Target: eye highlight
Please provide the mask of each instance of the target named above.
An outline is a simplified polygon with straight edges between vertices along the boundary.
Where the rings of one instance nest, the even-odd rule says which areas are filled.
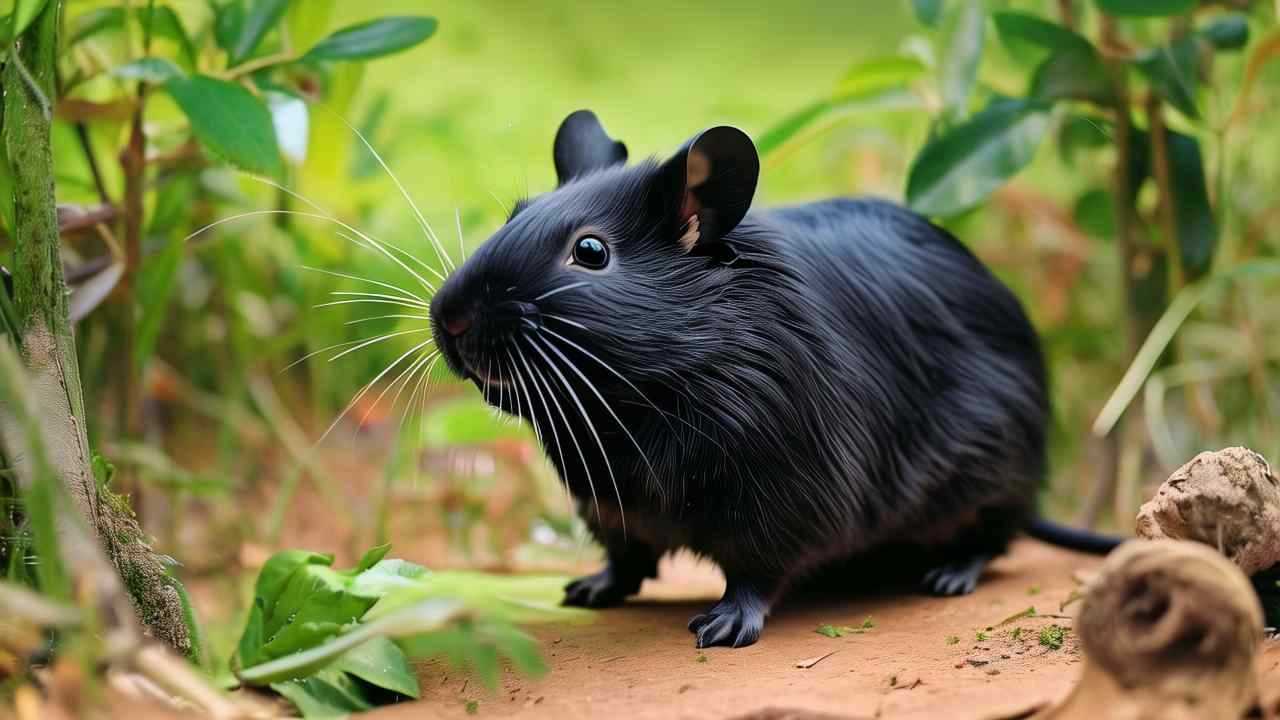
[[[589,269],[602,269],[609,263],[609,251],[607,245],[598,237],[591,235],[584,235],[575,241],[572,249],[571,262]]]

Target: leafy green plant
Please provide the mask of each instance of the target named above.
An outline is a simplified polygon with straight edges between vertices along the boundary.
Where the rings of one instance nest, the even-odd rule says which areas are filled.
[[[391,546],[382,545],[369,550],[352,570],[334,570],[332,556],[294,550],[274,554],[263,566],[256,581],[253,604],[231,668],[241,683],[269,687],[289,700],[307,717],[357,712],[400,699],[419,697],[418,681],[409,664],[409,660],[440,656],[472,671],[490,688],[496,685],[502,658],[521,672],[535,676],[546,670],[533,641],[514,627],[513,623],[580,620],[591,616],[588,611],[560,608],[553,603],[565,578],[500,578],[473,574],[433,573],[415,564],[385,557]]]

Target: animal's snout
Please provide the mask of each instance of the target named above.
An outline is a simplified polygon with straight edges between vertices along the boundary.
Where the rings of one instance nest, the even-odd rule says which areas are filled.
[[[474,322],[474,313],[468,310],[464,310],[459,312],[445,316],[442,323],[446,332],[452,337],[458,337],[466,333],[472,326]]]

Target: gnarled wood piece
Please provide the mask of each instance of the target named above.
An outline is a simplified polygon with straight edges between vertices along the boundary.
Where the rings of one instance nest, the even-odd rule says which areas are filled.
[[[1154,497],[1142,506],[1137,517],[1137,536],[1149,539],[1165,538],[1196,541],[1215,547],[1240,567],[1247,576],[1280,563],[1280,481],[1262,456],[1246,448],[1233,447],[1213,452],[1202,452],[1173,474],[1160,488]]]
[[[1211,718],[1242,719],[1258,694],[1253,661],[1262,636],[1262,611],[1251,585],[1241,570],[1215,551],[1198,543],[1164,540],[1127,542],[1109,556],[1085,597],[1075,626],[1086,658],[1080,681],[1063,703],[1035,716],[1036,720],[1098,720],[1103,717],[1130,720],[1187,720]]]

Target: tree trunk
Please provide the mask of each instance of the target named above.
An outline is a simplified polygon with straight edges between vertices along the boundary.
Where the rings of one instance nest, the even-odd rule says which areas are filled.
[[[40,425],[53,468],[82,516],[94,530],[126,585],[141,620],[156,637],[184,653],[193,651],[181,585],[169,576],[158,555],[150,549],[126,502],[96,484],[86,432],[83,398],[60,256],[60,243],[55,205],[50,129],[53,106],[57,35],[62,0],[50,0],[28,29],[17,40],[3,70],[4,104],[3,132],[13,175],[15,200],[14,303],[20,334],[21,355],[31,380],[31,394],[38,404]],[[33,470],[27,462],[16,467],[25,483]],[[5,437],[21,433],[20,428],[2,427]]]

